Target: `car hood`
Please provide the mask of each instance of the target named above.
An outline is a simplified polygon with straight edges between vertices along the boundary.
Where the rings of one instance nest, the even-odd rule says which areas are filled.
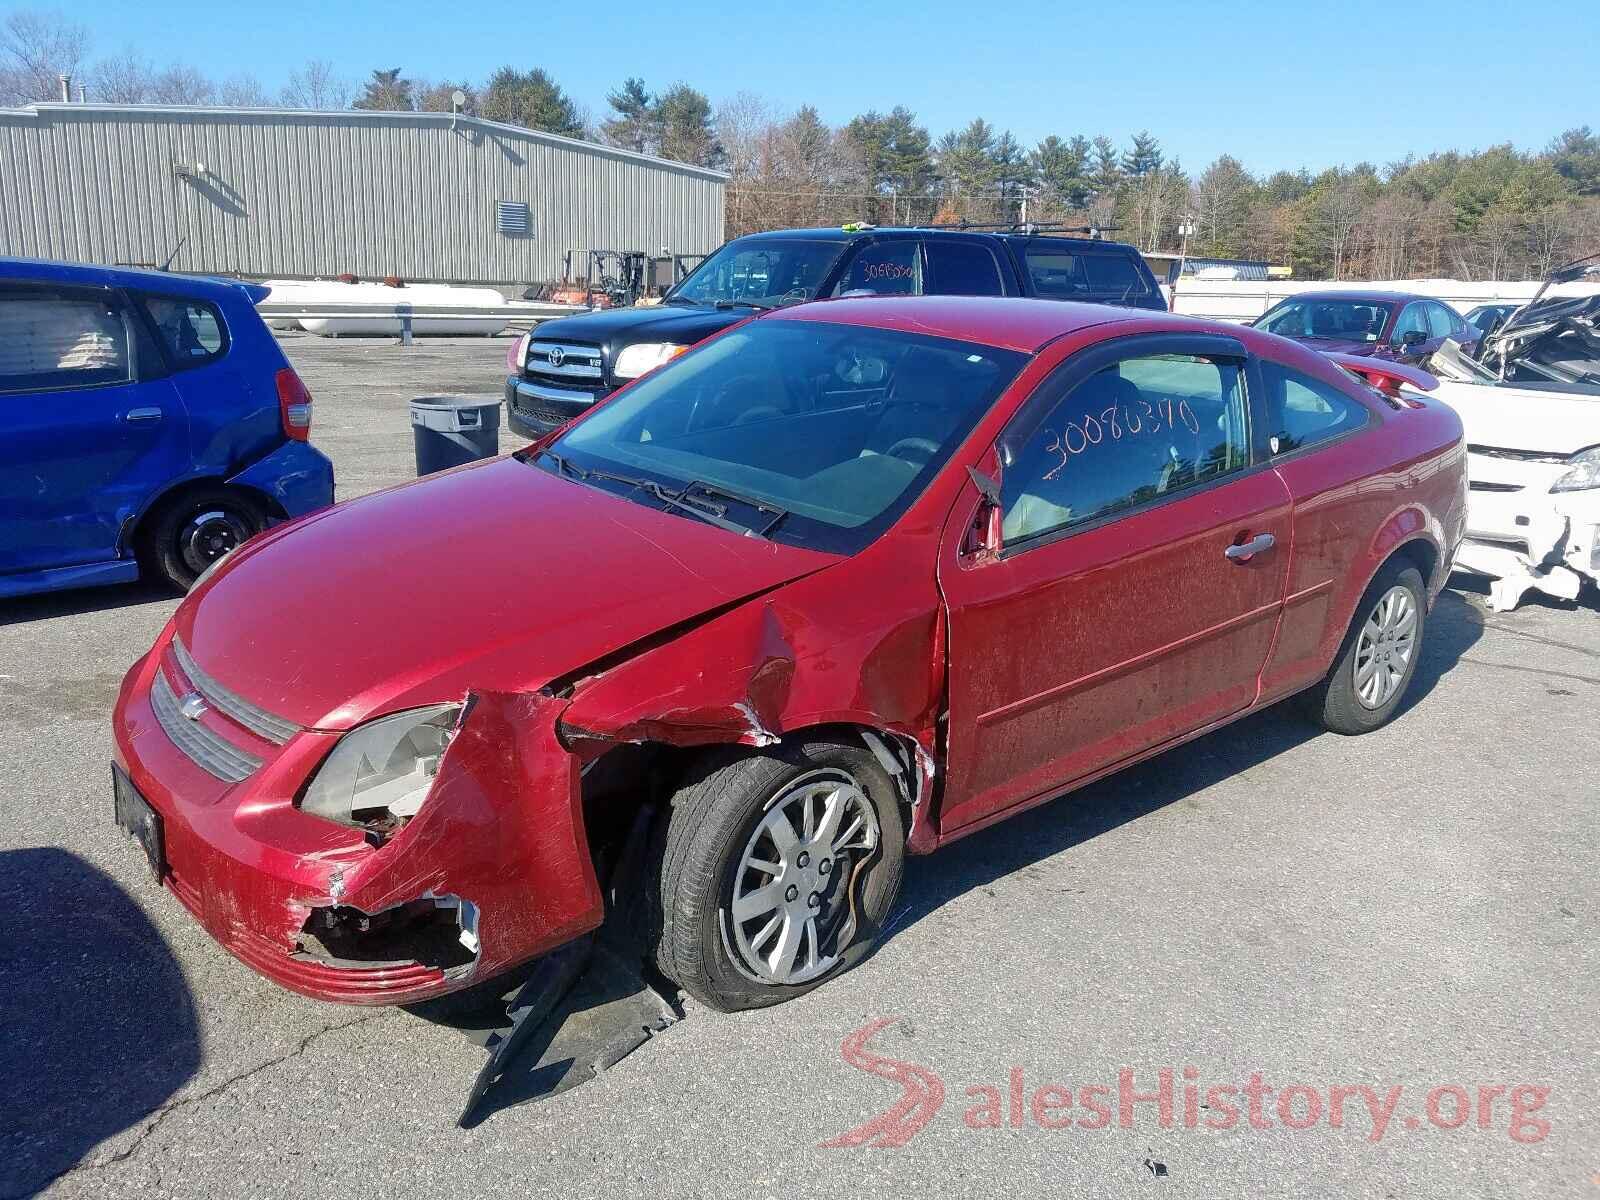
[[[538,341],[564,341],[582,344],[622,345],[653,341],[693,344],[725,328],[755,315],[757,310],[746,308],[721,309],[664,304],[607,309],[543,322],[536,329],[535,336]]]
[[[1533,454],[1566,456],[1600,445],[1600,395],[1491,384],[1442,380],[1432,396],[1450,405],[1460,415],[1468,448],[1481,448]]]
[[[221,685],[272,713],[307,727],[342,730],[383,712],[460,698],[470,690],[531,690],[649,636],[825,567],[836,557],[728,532],[560,478],[514,458],[502,457],[348,502],[268,534],[243,548],[180,606],[175,629],[198,665]]]

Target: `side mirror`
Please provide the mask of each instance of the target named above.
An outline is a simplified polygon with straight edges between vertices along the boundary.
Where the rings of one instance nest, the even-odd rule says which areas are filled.
[[[1413,347],[1419,345],[1428,340],[1428,335],[1422,331],[1416,330],[1411,330],[1403,334],[1401,341],[1402,347]]]
[[[1003,544],[1001,495],[998,483],[990,476],[968,465],[967,472],[983,498],[975,513],[972,527],[967,533],[963,546],[964,553],[981,558],[992,558],[999,555]]]

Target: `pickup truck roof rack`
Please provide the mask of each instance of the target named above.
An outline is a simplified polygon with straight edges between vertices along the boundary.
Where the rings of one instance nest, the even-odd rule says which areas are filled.
[[[1039,233],[1069,234],[1084,235],[1093,240],[1102,240],[1106,233],[1117,231],[1120,227],[1092,225],[1069,225],[1061,223],[1015,222],[971,222],[962,220],[956,222],[934,223],[919,226],[915,228],[1009,232],[1029,235]]]

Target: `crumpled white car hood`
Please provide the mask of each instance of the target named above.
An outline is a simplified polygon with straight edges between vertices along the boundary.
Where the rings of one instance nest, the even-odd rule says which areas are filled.
[[[1442,380],[1433,395],[1456,409],[1462,419],[1469,452],[1468,538],[1456,555],[1456,567],[1491,577],[1490,607],[1500,612],[1514,608],[1529,589],[1567,599],[1577,598],[1583,578],[1600,580],[1600,490],[1552,494],[1549,487],[1568,470],[1567,457],[1600,445],[1600,395]]]
[[[1566,456],[1600,444],[1600,396],[1500,385],[1462,383],[1441,379],[1438,389],[1430,394],[1453,407],[1462,418],[1467,445]]]

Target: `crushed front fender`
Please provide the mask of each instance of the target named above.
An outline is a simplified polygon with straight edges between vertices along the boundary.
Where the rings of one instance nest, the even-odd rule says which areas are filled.
[[[478,953],[474,976],[482,979],[545,953],[600,925],[604,907],[584,831],[578,760],[556,740],[556,717],[564,703],[538,693],[482,692],[471,697],[470,708],[442,760],[433,788],[418,813],[380,848],[336,877],[326,902],[377,914],[424,897],[458,897],[476,908]]]

